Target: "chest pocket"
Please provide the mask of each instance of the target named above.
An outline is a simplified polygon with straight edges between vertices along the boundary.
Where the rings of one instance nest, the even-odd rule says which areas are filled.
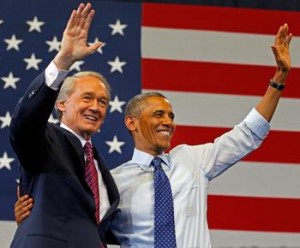
[[[191,184],[193,185],[185,185],[181,187],[178,186],[174,188],[173,196],[174,198],[174,206],[180,206],[179,212],[187,217],[189,216],[193,216],[197,215],[197,208],[196,210],[197,205],[197,201],[199,201],[199,195],[200,193],[198,189],[197,185]]]

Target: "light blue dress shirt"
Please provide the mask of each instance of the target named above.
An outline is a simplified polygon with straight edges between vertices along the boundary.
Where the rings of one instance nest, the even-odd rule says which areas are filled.
[[[171,184],[174,203],[175,226],[176,232],[176,240],[178,248],[207,248],[211,247],[211,243],[207,221],[207,193],[210,180],[221,174],[231,166],[240,160],[252,151],[259,147],[269,131],[270,125],[254,108],[243,121],[228,132],[219,137],[212,143],[191,146],[186,144],[177,146],[168,153],[160,156],[164,160],[163,168],[169,179]],[[154,203],[153,168],[149,166],[154,156],[135,149],[132,159],[111,171],[121,195],[120,203],[116,214],[112,222],[112,230],[120,242],[122,247],[129,247],[150,248],[154,248]]]

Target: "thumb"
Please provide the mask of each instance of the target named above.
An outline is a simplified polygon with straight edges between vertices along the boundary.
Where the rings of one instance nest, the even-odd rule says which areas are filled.
[[[101,47],[105,44],[101,42],[97,42],[89,46],[89,50],[91,54],[95,52]]]
[[[271,48],[273,53],[275,57],[278,57],[278,49],[274,46],[272,44]]]

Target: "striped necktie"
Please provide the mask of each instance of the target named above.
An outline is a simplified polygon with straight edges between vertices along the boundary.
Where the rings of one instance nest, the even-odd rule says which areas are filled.
[[[95,203],[96,208],[95,215],[97,222],[98,224],[99,222],[99,203],[100,205],[99,199],[99,195],[98,176],[97,171],[95,167],[94,159],[93,148],[90,142],[86,142],[84,146],[84,151],[86,155],[85,175],[85,179],[91,190],[93,192]]]
[[[163,170],[161,164],[163,159],[156,157],[152,160],[151,164],[154,168],[154,191],[155,195],[154,216],[154,248],[176,248],[176,241],[175,230],[174,217],[173,200],[171,188],[169,180]]]

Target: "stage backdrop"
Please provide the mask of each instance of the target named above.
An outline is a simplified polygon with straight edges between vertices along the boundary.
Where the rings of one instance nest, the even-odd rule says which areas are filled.
[[[268,138],[261,148],[243,160],[211,183],[208,205],[209,224],[211,231],[213,247],[300,247],[300,153],[299,149],[300,133],[300,13],[292,8],[288,0],[268,9],[262,0],[262,10],[244,5],[230,6],[212,6],[173,4],[145,3],[125,1],[91,1],[96,11],[96,18],[92,25],[89,42],[100,40],[106,45],[84,61],[80,61],[73,66],[72,72],[88,69],[102,72],[111,84],[113,90],[107,118],[101,132],[95,136],[94,142],[112,168],[131,158],[133,145],[123,123],[125,105],[130,97],[142,91],[156,90],[165,94],[173,104],[177,129],[172,146],[182,143],[195,144],[209,142],[239,122],[260,99],[276,69],[270,46],[280,25],[287,22],[294,36],[292,41],[291,52],[293,67],[277,111],[272,121],[272,128]],[[77,7],[79,0],[0,0],[0,7],[0,220],[0,247],[8,247],[16,227],[13,214],[18,178],[18,161],[9,143],[9,125],[15,104],[33,78],[43,71],[59,49],[61,35],[72,9]],[[57,122],[52,114],[50,121]]]

